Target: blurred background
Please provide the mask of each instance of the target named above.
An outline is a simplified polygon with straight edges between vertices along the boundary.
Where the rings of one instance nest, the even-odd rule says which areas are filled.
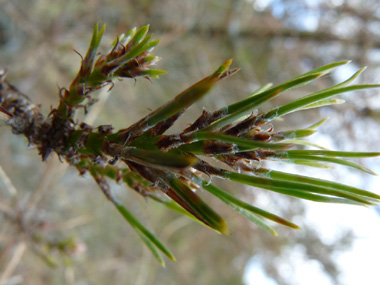
[[[176,264],[168,261],[165,269],[161,268],[134,232],[105,198],[89,176],[80,177],[75,169],[68,168],[53,155],[43,164],[35,149],[29,150],[25,138],[12,135],[6,124],[0,124],[0,163],[5,173],[0,173],[0,284],[249,284],[376,284],[379,256],[380,221],[375,208],[367,209],[304,202],[250,187],[220,181],[222,187],[244,200],[290,219],[303,228],[298,231],[275,226],[280,236],[271,236],[205,193],[200,194],[223,215],[230,225],[231,236],[222,236],[151,201],[145,200],[123,185],[113,185],[114,190],[127,207],[167,245],[177,258]],[[94,125],[111,124],[117,129],[126,127],[211,72],[227,59],[234,57],[233,67],[243,68],[236,76],[224,81],[186,114],[183,124],[199,115],[203,107],[214,110],[243,98],[262,85],[271,82],[278,84],[312,69],[334,61],[351,59],[352,63],[310,85],[288,92],[263,108],[267,109],[344,80],[361,67],[368,66],[368,70],[354,83],[380,83],[380,5],[377,0],[307,0],[161,0],[81,0],[0,0],[0,66],[8,71],[7,79],[42,108],[46,115],[58,101],[58,86],[67,87],[78,71],[81,59],[73,50],[85,55],[95,22],[108,24],[101,48],[106,51],[116,36],[135,26],[150,24],[154,37],[162,40],[155,53],[162,58],[157,68],[168,70],[167,74],[152,82],[142,79],[118,82],[95,118]],[[309,141],[334,149],[358,151],[380,151],[380,95],[378,90],[344,95],[345,104],[290,115],[275,128],[290,129],[309,126],[325,116],[330,118]],[[340,167],[325,171],[281,165],[272,165],[280,169],[342,182],[379,193],[379,179]],[[379,158],[358,161],[380,174]],[[55,258],[57,266],[52,269],[47,252]]]

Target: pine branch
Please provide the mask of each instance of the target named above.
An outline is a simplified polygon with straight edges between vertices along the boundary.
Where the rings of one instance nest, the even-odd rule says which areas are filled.
[[[335,182],[263,168],[262,162],[267,160],[301,164],[313,167],[327,167],[326,163],[341,164],[373,175],[375,173],[348,158],[380,156],[380,152],[351,152],[331,151],[302,139],[311,136],[325,119],[305,128],[286,131],[276,130],[269,123],[292,112],[334,104],[342,104],[342,100],[333,97],[347,92],[380,87],[380,85],[348,85],[365,70],[360,70],[343,82],[262,113],[257,110],[260,105],[281,95],[287,90],[303,86],[329,73],[336,68],[349,62],[345,61],[328,64],[273,87],[267,85],[253,93],[245,99],[215,111],[203,110],[202,114],[188,127],[178,133],[166,134],[179,117],[192,105],[206,95],[219,81],[235,74],[239,69],[230,69],[233,60],[228,60],[208,76],[188,88],[160,107],[130,126],[114,131],[112,125],[90,126],[84,123],[74,123],[73,116],[77,110],[82,108],[86,110],[96,103],[94,91],[113,86],[114,79],[144,77],[150,80],[166,72],[150,68],[160,59],[151,53],[159,41],[150,39],[149,26],[130,30],[127,34],[118,36],[107,54],[98,51],[105,28],[104,24],[100,29],[96,24],[88,50],[82,61],[80,69],[69,87],[60,89],[58,106],[45,117],[37,106],[28,98],[7,82],[5,71],[0,71],[0,118],[10,126],[14,134],[23,134],[28,140],[30,145],[36,146],[43,161],[53,152],[76,168],[80,174],[89,173],[107,198],[138,234],[160,263],[165,265],[161,253],[174,261],[174,256],[159,240],[156,236],[142,225],[135,216],[120,203],[109,185],[108,180],[121,181],[142,195],[194,219],[220,233],[228,233],[227,222],[201,198],[198,190],[202,188],[209,192],[263,229],[275,234],[276,230],[265,221],[269,220],[293,228],[299,228],[295,224],[265,210],[242,201],[211,183],[213,176],[303,199],[319,202],[358,205],[374,205],[379,203],[380,195]],[[205,157],[212,158],[225,167],[213,165],[205,161]],[[306,145],[314,149],[302,149]],[[116,165],[119,159],[122,163]]]

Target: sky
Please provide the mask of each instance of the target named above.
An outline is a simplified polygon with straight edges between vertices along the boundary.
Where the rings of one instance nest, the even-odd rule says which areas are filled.
[[[309,224],[313,224],[324,240],[329,241],[343,229],[352,228],[356,234],[358,238],[354,240],[353,244],[350,250],[337,254],[335,259],[338,264],[341,271],[340,279],[343,285],[355,285],[359,284],[374,285],[378,285],[379,281],[378,270],[379,266],[380,240],[380,220],[374,209],[340,205],[322,205],[316,203],[308,206],[307,213],[304,218]],[[295,285],[301,285],[305,284],[312,285],[335,285],[327,276],[316,260],[306,260],[301,248],[296,246],[289,252],[288,259],[292,261],[292,267],[295,271],[291,278],[290,284]],[[247,265],[244,280],[245,284],[250,285],[277,285],[275,281],[265,274],[259,260],[254,256]]]
[[[339,253],[333,256],[341,271],[340,280],[343,285],[355,285],[359,284],[374,285],[380,284],[378,273],[380,252],[380,218],[374,207],[370,208],[340,205],[313,203],[307,202],[307,210],[303,219],[320,233],[321,238],[328,243],[334,241],[334,238],[347,229],[352,229],[357,237],[354,241],[350,250]],[[289,284],[296,285],[306,284],[311,285],[335,285],[323,271],[318,261],[306,259],[302,247],[296,246],[288,254],[288,259],[292,264],[293,275],[289,276]],[[318,171],[314,173],[317,177],[344,183],[371,191],[380,194],[379,186],[380,182],[379,176],[364,176],[359,172],[347,169],[339,168],[339,178],[344,177],[344,181],[335,180],[334,171],[326,174],[326,170]],[[247,264],[243,280],[246,285],[277,285],[275,281],[266,275],[258,257],[254,256]],[[312,31],[317,29],[318,13],[301,13],[295,20],[301,29]],[[277,2],[272,10],[273,16],[281,18],[284,11],[284,7],[279,0],[258,0],[254,1],[246,0],[252,2],[256,10],[263,10]],[[353,63],[337,70],[334,74],[336,81],[340,82],[358,69]],[[313,142],[334,149],[338,149],[331,140],[328,133],[313,135]],[[379,158],[374,159],[368,159],[367,167],[380,174]],[[310,6],[318,3],[318,0],[310,0],[306,3]],[[355,151],[367,151],[359,146],[353,145]],[[337,5],[341,5],[343,1],[332,1]],[[283,271],[286,275],[287,266],[285,263]],[[380,98],[375,102],[376,106],[380,103]],[[340,27],[347,31],[348,27]]]

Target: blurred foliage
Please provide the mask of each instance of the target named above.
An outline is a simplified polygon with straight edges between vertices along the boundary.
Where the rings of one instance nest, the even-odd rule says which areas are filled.
[[[163,59],[159,67],[170,72],[158,81],[121,82],[113,90],[112,96],[96,119],[96,125],[113,121],[116,128],[124,127],[167,100],[190,83],[204,76],[224,59],[234,57],[235,65],[242,68],[240,74],[223,83],[198,105],[214,110],[233,102],[269,81],[279,83],[316,67],[335,61],[350,58],[359,66],[368,65],[372,71],[360,79],[366,82],[375,82],[379,68],[379,6],[377,1],[320,1],[313,5],[305,1],[220,1],[216,0],[200,1],[116,1],[112,0],[50,1],[1,0],[0,5],[0,65],[9,70],[9,80],[47,109],[56,102],[58,91],[55,85],[67,87],[79,68],[78,56],[72,49],[84,54],[89,40],[88,36],[96,22],[106,22],[109,33],[105,37],[105,46],[109,46],[117,35],[126,31],[133,26],[151,25],[155,38],[163,38],[157,51]],[[41,226],[35,229],[52,241],[75,237],[79,247],[86,246],[86,250],[73,256],[71,251],[72,267],[62,262],[59,269],[50,269],[28,249],[11,275],[17,285],[27,280],[31,284],[105,284],[241,284],[244,268],[251,256],[258,255],[267,273],[281,284],[293,284],[279,269],[282,262],[287,262],[287,251],[300,242],[310,258],[318,260],[335,284],[339,284],[339,270],[332,253],[349,248],[352,234],[344,233],[329,245],[319,238],[319,233],[309,229],[307,225],[299,223],[303,231],[288,233],[287,229],[278,228],[279,237],[272,237],[252,226],[218,201],[212,201],[229,222],[233,236],[221,236],[138,197],[135,193],[118,188],[121,200],[152,229],[167,245],[168,241],[180,262],[169,264],[164,271],[155,262],[132,231],[114,211],[88,177],[80,178],[74,170],[65,171],[54,156],[47,164],[42,164],[34,151],[26,151],[26,142],[17,137],[8,135],[9,130],[3,126],[1,131],[0,163],[17,189],[17,197],[21,206],[29,205],[33,211],[25,215]],[[368,92],[358,97],[348,98],[345,107],[327,107],[321,112],[332,117],[329,127],[321,131],[334,134],[334,146],[338,149],[375,151],[380,139],[367,130],[379,130],[379,100],[375,100],[374,92]],[[295,200],[246,190],[239,192],[238,196],[248,202],[262,204],[289,219],[301,216],[305,206]],[[0,269],[3,273],[24,237],[1,216]],[[335,82],[336,74],[321,80],[307,92],[326,87]],[[305,127],[303,118],[291,115],[288,122],[294,127]],[[275,101],[278,105],[300,96],[299,92],[293,92]],[[319,112],[310,113],[306,123],[313,123]],[[235,185],[223,184],[226,189],[236,193]],[[191,109],[189,116],[195,116]],[[364,179],[362,187],[367,188]]]

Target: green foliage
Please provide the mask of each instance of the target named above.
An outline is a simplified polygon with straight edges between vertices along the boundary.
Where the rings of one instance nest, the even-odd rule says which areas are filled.
[[[269,122],[296,111],[342,103],[341,99],[330,98],[347,92],[380,87],[380,85],[349,85],[364,69],[358,71],[346,81],[262,113],[255,110],[262,104],[282,94],[287,90],[305,85],[329,73],[336,68],[350,62],[342,61],[323,66],[276,86],[266,85],[251,94],[245,99],[215,111],[204,110],[197,120],[185,129],[175,134],[165,133],[190,106],[207,94],[219,81],[235,74],[239,69],[229,69],[233,60],[227,60],[210,75],[196,83],[131,126],[114,132],[111,124],[95,128],[84,124],[73,124],[74,113],[80,108],[86,109],[97,101],[92,96],[95,91],[106,86],[113,87],[114,79],[144,77],[150,80],[166,72],[150,68],[160,59],[151,53],[159,41],[151,39],[152,35],[148,33],[149,26],[131,29],[127,34],[118,37],[107,54],[97,52],[106,27],[95,25],[90,45],[77,75],[68,89],[61,88],[59,106],[51,112],[49,119],[39,118],[40,125],[33,124],[34,132],[30,133],[30,125],[21,128],[16,115],[9,110],[0,110],[10,118],[8,122],[14,130],[17,128],[28,137],[29,142],[37,146],[43,158],[54,152],[78,169],[80,173],[90,173],[106,196],[137,233],[160,263],[165,265],[161,253],[174,260],[174,256],[159,240],[156,236],[142,225],[137,218],[118,201],[109,185],[107,180],[123,181],[131,188],[144,196],[162,204],[169,208],[194,219],[220,233],[228,233],[227,224],[220,215],[201,199],[197,192],[201,187],[209,192],[260,227],[277,236],[276,230],[265,221],[270,220],[288,227],[298,229],[297,225],[276,215],[242,201],[211,183],[213,176],[299,198],[320,202],[359,205],[374,205],[380,201],[380,196],[364,190],[331,181],[276,171],[264,168],[261,163],[266,160],[301,164],[314,167],[329,167],[330,163],[348,166],[374,175],[372,171],[345,158],[380,156],[380,152],[353,152],[331,151],[301,139],[315,133],[317,127],[324,123],[324,119],[307,128],[287,131],[274,131]],[[229,167],[223,168],[205,161],[204,157],[212,158]],[[303,146],[310,146],[317,149],[304,149]],[[115,164],[119,159],[124,163]]]

